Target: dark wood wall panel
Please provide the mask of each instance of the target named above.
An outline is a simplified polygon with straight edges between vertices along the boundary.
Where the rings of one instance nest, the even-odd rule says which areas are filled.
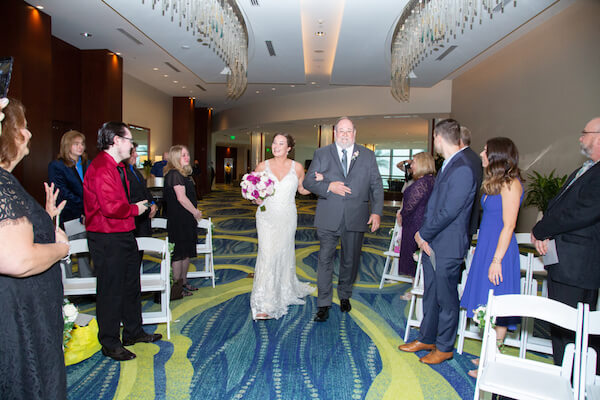
[[[79,49],[55,37],[52,37],[52,65],[53,117],[55,120],[73,123],[74,129],[81,130],[81,53]]]
[[[210,192],[210,175],[208,165],[208,151],[210,147],[211,127],[211,110],[207,108],[195,108],[195,138],[194,159],[198,160],[201,171],[202,193],[206,193]]]
[[[26,116],[29,128],[33,135],[30,146],[30,154],[15,168],[14,173],[29,193],[33,195],[41,203],[44,199],[43,181],[47,180],[47,165],[51,157],[51,144],[52,138],[51,125],[52,103],[51,89],[52,67],[51,40],[51,21],[49,16],[19,0],[3,0],[0,4],[0,24],[7,33],[0,42],[0,56],[14,56],[13,74],[10,87],[9,96],[21,100],[26,108]]]
[[[185,145],[191,153],[192,160],[193,160],[195,147],[194,135],[195,131],[194,124],[194,108],[193,99],[186,97],[173,97],[173,111],[172,116],[173,120],[172,129],[172,141],[173,145]]]
[[[81,50],[81,123],[82,131],[86,137],[88,153],[92,159],[97,153],[96,142],[98,129],[107,121],[122,121],[122,58],[107,50]]]

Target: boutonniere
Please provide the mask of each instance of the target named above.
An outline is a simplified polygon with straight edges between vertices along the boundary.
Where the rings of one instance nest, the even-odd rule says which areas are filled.
[[[355,159],[358,157],[360,153],[358,150],[356,151],[352,154],[351,161],[357,160]]]

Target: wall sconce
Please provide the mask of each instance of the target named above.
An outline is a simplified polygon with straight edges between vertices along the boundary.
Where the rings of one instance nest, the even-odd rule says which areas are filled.
[[[162,155],[155,155],[154,157],[154,161],[157,162],[163,161],[162,160]]]

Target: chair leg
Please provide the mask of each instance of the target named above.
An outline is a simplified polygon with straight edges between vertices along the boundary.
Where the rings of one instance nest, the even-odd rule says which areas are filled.
[[[214,262],[213,255],[211,252],[210,257],[210,268],[212,280],[212,287],[215,288],[215,277]]]
[[[389,269],[390,263],[390,259],[389,255],[386,259],[386,260],[382,274],[381,280],[380,282],[379,289],[382,289],[384,285],[385,277],[387,274]]]
[[[458,342],[457,347],[457,352],[458,354],[462,354],[464,345],[465,337],[465,333],[467,325],[467,317],[466,310],[461,308],[459,314]]]
[[[416,299],[416,295],[413,295],[410,303],[406,326],[405,330],[404,341],[406,343],[409,337],[411,326],[412,316],[414,311]]]

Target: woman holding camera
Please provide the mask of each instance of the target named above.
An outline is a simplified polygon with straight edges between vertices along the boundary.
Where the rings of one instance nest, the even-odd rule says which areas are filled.
[[[407,275],[414,277],[416,270],[416,264],[413,258],[413,254],[418,247],[414,239],[414,236],[421,226],[423,222],[426,206],[434,186],[434,180],[435,166],[433,158],[430,154],[423,152],[415,155],[410,162],[410,169],[412,172],[414,183],[407,187],[404,193],[402,207],[397,213],[397,224],[402,227],[402,236],[400,245],[399,264],[398,274]]]

